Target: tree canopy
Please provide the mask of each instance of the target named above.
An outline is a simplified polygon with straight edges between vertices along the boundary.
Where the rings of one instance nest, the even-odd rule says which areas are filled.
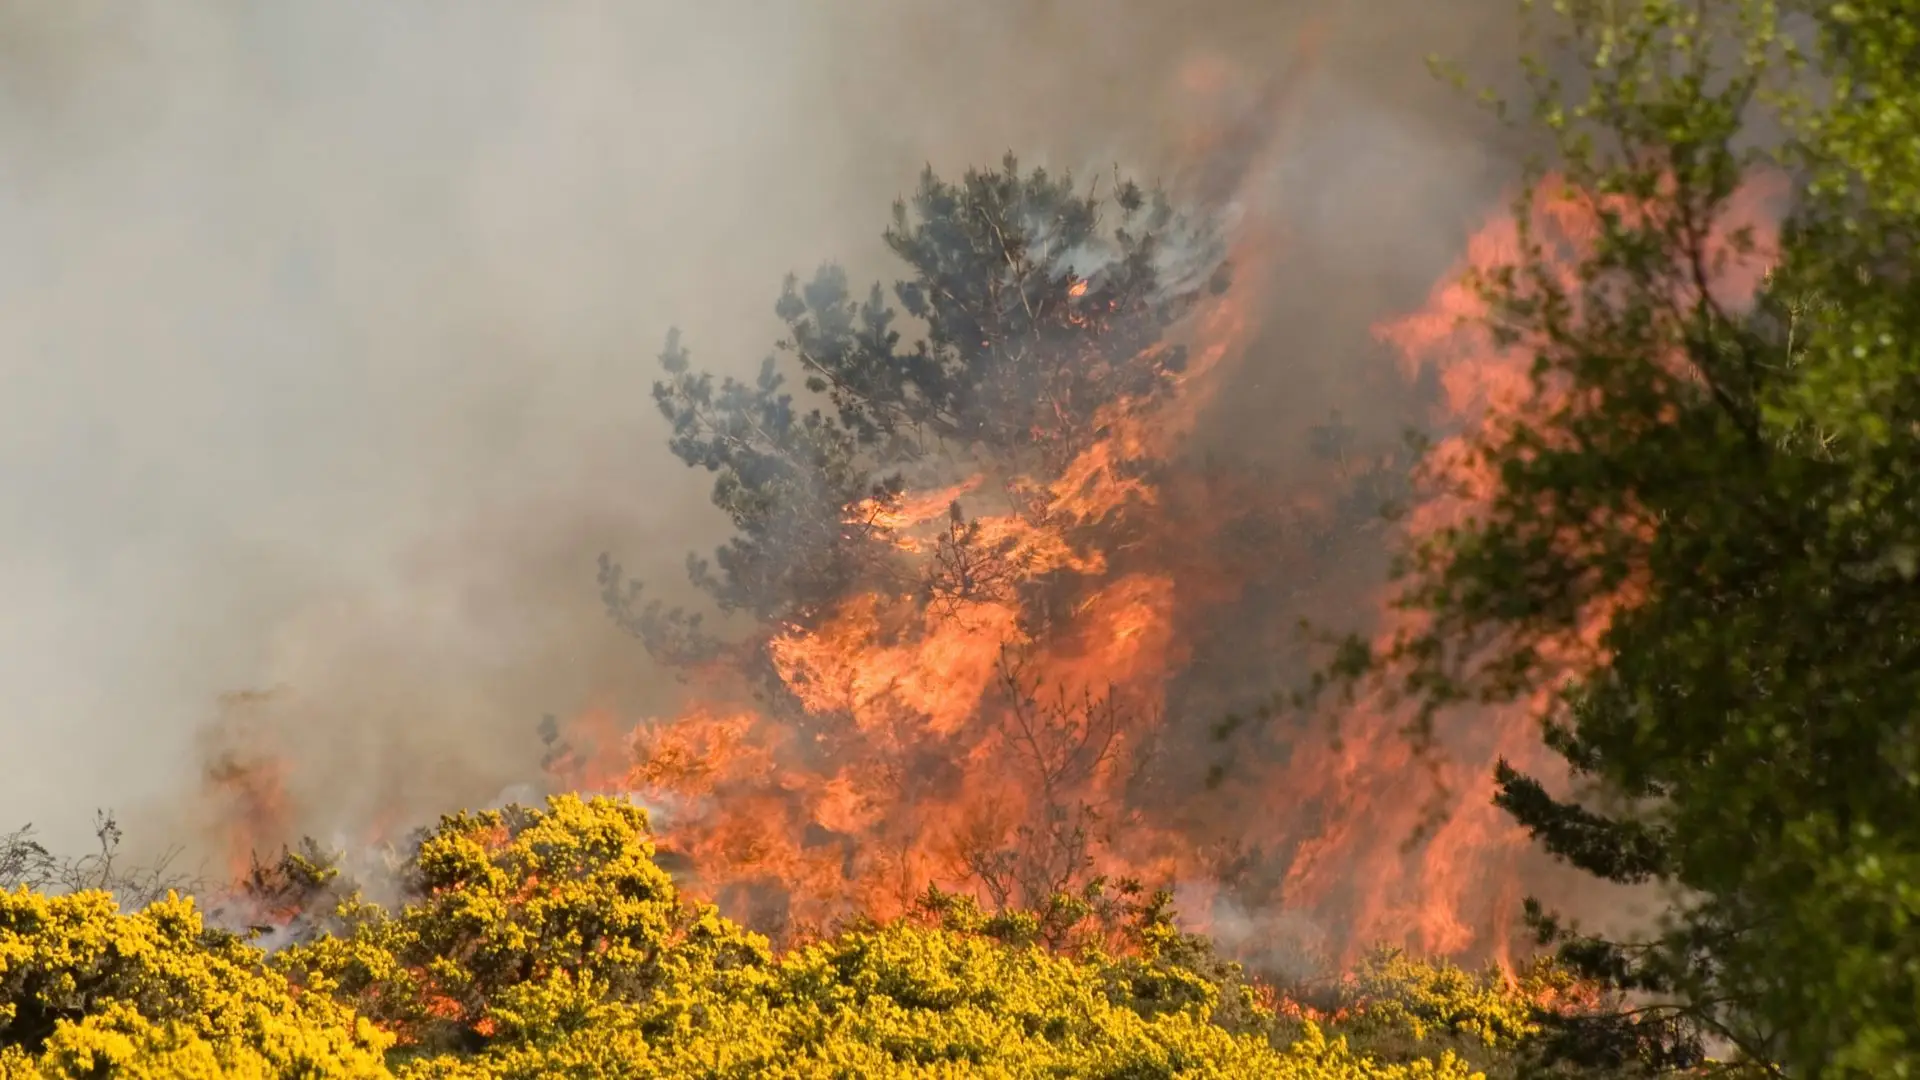
[[[750,383],[697,370],[677,330],[669,335],[653,396],[674,430],[670,448],[685,464],[716,474],[712,500],[731,520],[736,534],[710,558],[689,557],[690,578],[724,611],[746,613],[775,626],[813,616],[886,570],[883,513],[912,480],[939,466],[950,484],[954,461],[1003,474],[1051,478],[1092,441],[1106,409],[1121,401],[1147,402],[1167,390],[1186,362],[1185,348],[1160,344],[1163,333],[1209,290],[1225,288],[1222,243],[1206,223],[1179,215],[1164,195],[1120,177],[1079,187],[1073,177],[1023,167],[1010,154],[997,169],[971,170],[956,184],[926,170],[913,197],[896,203],[884,240],[907,274],[888,291],[877,284],[858,296],[841,268],[827,264],[806,284],[789,275],[774,309],[787,331]],[[712,654],[696,616],[648,604],[609,561],[602,580],[614,616],[670,662]],[[789,369],[824,407],[809,408],[794,398]],[[849,507],[868,506],[867,519],[848,521]],[[903,318],[918,332],[903,336]]]

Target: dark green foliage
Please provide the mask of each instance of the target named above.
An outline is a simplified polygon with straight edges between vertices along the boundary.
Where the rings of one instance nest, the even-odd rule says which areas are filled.
[[[1549,739],[1607,809],[1553,799],[1536,781],[1503,769],[1500,802],[1554,854],[1608,881],[1653,881],[1673,889],[1671,920],[1646,942],[1601,941],[1535,911],[1535,925],[1571,965],[1646,1003],[1639,1010],[1564,1026],[1559,1048],[1576,1059],[1676,1066],[1716,1042],[1755,1070],[1801,1076],[1899,1076],[1920,1073],[1920,490],[1920,301],[1910,268],[1920,228],[1920,4],[1803,4],[1791,15],[1757,0],[1652,3],[1561,6],[1554,48],[1586,62],[1580,94],[1541,75],[1538,116],[1562,138],[1559,168],[1581,190],[1620,196],[1648,213],[1599,209],[1600,235],[1565,283],[1555,253],[1531,235],[1518,263],[1481,279],[1504,341],[1529,349],[1546,411],[1481,444],[1502,486],[1480,518],[1411,550],[1400,567],[1406,605],[1432,619],[1382,652],[1350,641],[1336,669],[1343,678],[1385,671],[1424,705],[1423,722],[1460,703],[1517,700],[1562,678],[1547,646],[1574,633],[1598,600],[1639,582],[1646,600],[1614,615],[1603,643],[1610,658],[1557,701]],[[1763,169],[1792,178],[1786,228],[1756,304],[1740,305],[1704,286],[1716,272],[1707,236],[1746,179]]]

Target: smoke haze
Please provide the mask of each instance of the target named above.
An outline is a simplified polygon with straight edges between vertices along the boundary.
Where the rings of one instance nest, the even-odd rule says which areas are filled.
[[[0,4],[0,423],[0,644],[0,828],[34,820],[57,842],[75,842],[98,805],[139,811],[135,842],[190,841],[209,728],[258,736],[287,758],[301,826],[321,833],[362,823],[375,803],[423,812],[483,801],[538,776],[540,714],[658,706],[673,689],[601,612],[592,561],[606,550],[651,582],[676,583],[684,553],[721,535],[700,475],[672,459],[648,393],[663,332],[679,324],[700,365],[740,373],[768,351],[780,275],[837,258],[859,279],[888,275],[878,231],[924,162],[948,173],[1014,152],[1052,166],[1172,176],[1205,132],[1241,116],[1289,65],[1312,64],[1271,124],[1288,124],[1278,168],[1249,186],[1287,245],[1266,309],[1269,342],[1216,417],[1219,442],[1281,462],[1301,449],[1285,432],[1333,407],[1364,417],[1366,386],[1345,376],[1371,321],[1422,298],[1511,169],[1480,118],[1424,72],[1426,52],[1490,61],[1511,51],[1507,0],[1280,2],[707,3],[467,0],[281,2],[10,0]],[[265,700],[219,703],[241,689],[273,691]]]

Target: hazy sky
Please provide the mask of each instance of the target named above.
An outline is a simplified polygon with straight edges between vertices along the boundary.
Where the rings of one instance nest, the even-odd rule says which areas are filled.
[[[1299,58],[1301,27],[1317,18],[1324,34],[1290,158],[1270,182],[1303,261],[1271,303],[1313,372],[1330,373],[1390,298],[1418,296],[1492,193],[1482,129],[1424,73],[1422,55],[1495,49],[1510,1],[816,0],[804,4],[673,0],[0,0],[0,828],[29,820],[70,839],[97,806],[140,807],[151,822],[197,785],[196,737],[225,691],[286,687],[270,723],[310,783],[367,793],[413,784],[437,798],[475,800],[534,773],[534,722],[600,699],[645,703],[658,679],[600,613],[592,561],[604,549],[655,577],[675,575],[686,547],[712,541],[705,483],[670,459],[647,391],[663,332],[680,324],[700,361],[734,371],[755,364],[775,336],[771,308],[782,275],[835,257],[880,274],[878,231],[923,162],[954,170],[1010,150],[1056,165],[1171,170],[1198,123]],[[1276,373],[1242,401],[1283,405],[1292,393]]]

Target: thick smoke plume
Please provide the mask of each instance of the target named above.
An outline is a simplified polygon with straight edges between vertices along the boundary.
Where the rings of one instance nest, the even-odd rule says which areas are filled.
[[[1392,434],[1399,387],[1368,327],[1417,305],[1500,195],[1513,163],[1480,117],[1428,77],[1421,58],[1439,51],[1500,79],[1513,45],[1507,0],[1351,4],[1076,2],[953,4],[551,3],[14,2],[0,5],[0,221],[10,242],[0,257],[0,356],[10,375],[0,489],[7,497],[1,663],[10,696],[0,822],[34,820],[57,840],[80,841],[95,805],[139,810],[133,844],[185,843],[216,867],[235,838],[266,848],[304,833],[348,842],[454,806],[486,803],[541,779],[540,716],[669,709],[679,689],[602,612],[593,559],[608,550],[653,583],[675,582],[683,554],[723,535],[701,477],[672,460],[647,393],[661,334],[681,325],[708,363],[745,374],[778,333],[770,309],[782,274],[834,258],[858,281],[891,275],[878,241],[886,210],[926,162],[948,175],[1015,150],[1032,164],[1169,179],[1272,233],[1277,256],[1243,302],[1256,321],[1231,392],[1216,395],[1200,429],[1208,449],[1285,475],[1308,458],[1308,429],[1336,410],[1366,438]],[[1223,672],[1222,706],[1256,701],[1286,673],[1278,666]],[[1365,614],[1363,580],[1301,584]]]

